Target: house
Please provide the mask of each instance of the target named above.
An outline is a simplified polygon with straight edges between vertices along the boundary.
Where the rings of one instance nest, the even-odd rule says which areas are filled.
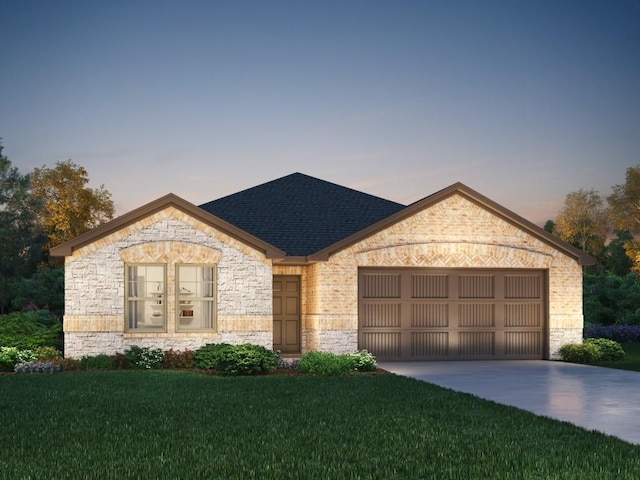
[[[383,360],[464,359],[532,359],[557,358],[559,347],[568,342],[581,342],[583,325],[582,298],[582,266],[594,264],[593,258],[459,182],[408,206],[406,206],[299,173],[295,173],[196,207],[171,193],[52,249],[51,255],[65,257],[65,352],[68,358],[123,351],[132,345],[175,350],[195,349],[207,343],[256,343],[291,355],[316,350],[343,353],[365,348]]]

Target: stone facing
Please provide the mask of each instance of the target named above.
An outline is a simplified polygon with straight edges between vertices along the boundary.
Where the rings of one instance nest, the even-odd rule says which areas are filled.
[[[272,347],[272,275],[270,262],[252,248],[196,220],[179,210],[170,207],[80,249],[65,260],[65,354],[70,357],[103,353],[114,353],[132,345],[174,348],[206,343],[246,341]],[[175,315],[168,314],[166,332],[125,332],[125,289],[124,280],[125,262],[138,263],[167,263],[167,312],[175,312],[175,264],[180,263],[211,263],[217,266],[217,331],[201,333],[175,332]]]

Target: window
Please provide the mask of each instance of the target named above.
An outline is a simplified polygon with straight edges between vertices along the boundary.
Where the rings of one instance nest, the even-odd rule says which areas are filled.
[[[177,331],[185,331],[215,330],[216,326],[216,290],[215,267],[210,265],[195,265],[184,264],[176,266],[177,280],[176,288],[177,300]]]
[[[127,265],[126,270],[126,320],[127,330],[147,329],[160,330],[166,330],[166,265],[150,264],[148,265]]]

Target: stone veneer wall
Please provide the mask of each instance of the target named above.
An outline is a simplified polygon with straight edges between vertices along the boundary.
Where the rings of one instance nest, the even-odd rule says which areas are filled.
[[[548,347],[550,358],[558,358],[558,350],[564,343],[581,341],[583,325],[582,298],[582,267],[574,260],[460,195],[454,195],[332,256],[328,261],[309,266],[305,318],[305,339],[304,350],[325,350],[342,353],[357,349],[358,315],[358,268],[371,266],[457,268],[520,268],[543,269],[548,271]]]
[[[272,348],[272,278],[271,263],[260,252],[172,207],[168,207],[93,243],[79,249],[65,259],[65,355],[74,358],[102,353],[112,354],[134,345],[176,350],[195,349],[204,344],[221,342],[236,343],[250,342]],[[159,262],[167,264],[167,330],[163,332],[125,332],[125,262]],[[217,267],[217,331],[204,333],[176,332],[174,315],[169,314],[175,310],[175,263],[215,263]]]

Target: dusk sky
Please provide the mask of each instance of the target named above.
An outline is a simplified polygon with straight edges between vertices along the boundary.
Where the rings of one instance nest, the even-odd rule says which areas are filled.
[[[408,205],[458,180],[539,225],[556,216],[568,192],[593,188],[606,197],[614,185],[624,183],[625,169],[640,164],[640,2],[636,0],[588,1],[402,1],[214,1],[61,1],[0,0],[0,132],[5,154],[22,173],[70,159],[88,170],[92,188],[103,184],[112,193],[118,216],[172,191],[196,205],[297,171]]]

